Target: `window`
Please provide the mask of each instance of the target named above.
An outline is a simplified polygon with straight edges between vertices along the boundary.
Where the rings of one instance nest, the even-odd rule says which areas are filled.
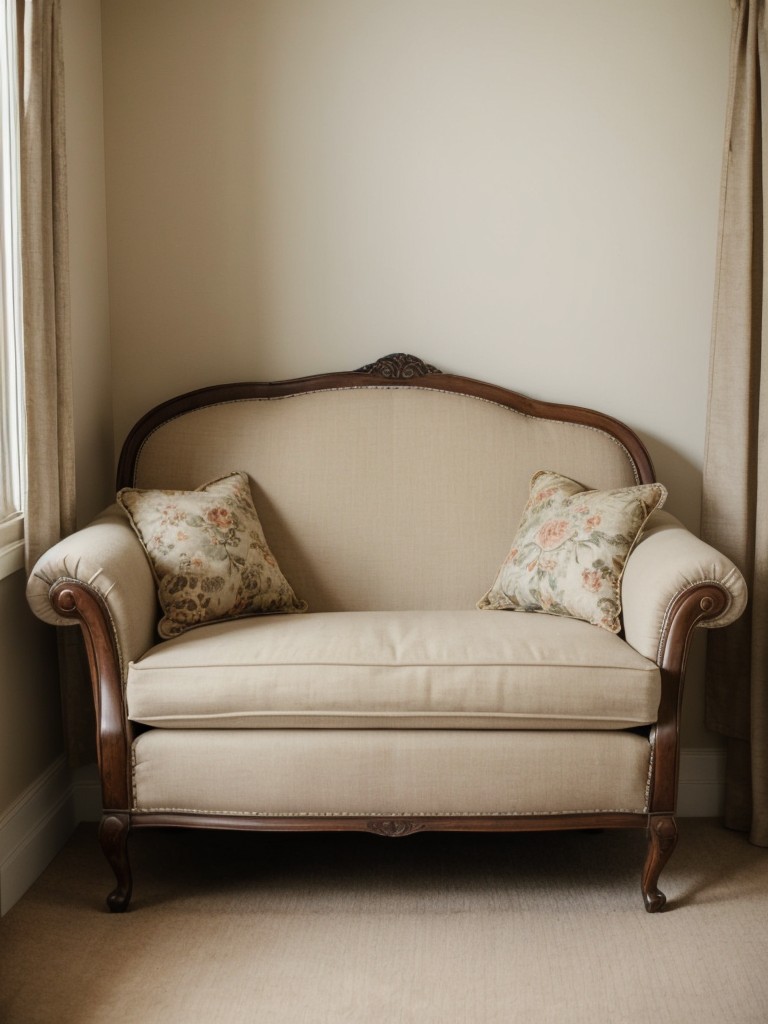
[[[18,66],[16,58],[15,3],[7,1],[2,4],[0,19],[0,578],[23,567],[24,431],[22,354],[21,285],[19,234]]]

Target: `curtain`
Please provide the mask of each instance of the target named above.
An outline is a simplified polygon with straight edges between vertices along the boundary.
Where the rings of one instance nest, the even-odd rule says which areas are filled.
[[[59,0],[16,0],[19,74],[21,238],[27,471],[25,514],[26,559],[28,571],[46,549],[75,528],[75,478],[73,408],[70,339],[65,122],[61,16]],[[81,764],[94,759],[94,716],[86,679],[84,654],[79,629],[59,629],[58,648],[65,735],[71,764]]]
[[[62,45],[59,0],[28,0],[17,4],[20,71],[21,228],[27,467],[27,493],[25,524],[28,568],[52,544],[75,528],[75,506],[73,405],[69,326],[68,238],[67,226]]]
[[[768,322],[765,247],[764,172],[768,131],[768,97],[762,90],[768,79],[768,41],[766,37],[765,0],[732,0],[733,16],[729,96],[721,196],[721,211],[710,370],[709,400],[702,503],[702,535],[732,558],[745,574],[751,595],[745,616],[729,628],[709,635],[707,662],[707,724],[726,738],[726,826],[749,832],[753,843],[768,847],[768,397]]]

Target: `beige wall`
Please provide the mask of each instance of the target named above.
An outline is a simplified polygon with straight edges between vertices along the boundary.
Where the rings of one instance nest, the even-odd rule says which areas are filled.
[[[412,351],[445,369],[485,378],[541,397],[597,407],[625,419],[642,434],[669,489],[671,510],[697,529],[730,20],[726,0],[578,0],[534,4],[495,0],[162,0],[103,0],[103,30],[110,294],[117,438],[149,406],[180,391],[227,379],[267,379],[357,366],[391,350]],[[694,670],[686,729],[688,744],[707,746],[699,672]]]
[[[77,471],[78,523],[84,525],[113,498],[114,446],[108,288],[101,42],[101,0],[64,0],[63,9],[69,209],[71,314]]]
[[[111,298],[117,437],[151,402],[216,379],[276,376],[355,365],[391,349],[411,349],[444,367],[491,379],[538,395],[598,406],[624,417],[645,435],[674,494],[672,504],[695,516],[702,444],[720,166],[726,93],[730,8],[723,0],[646,0],[642,3],[558,0],[542,5],[496,0],[228,0],[105,0],[103,10]]]

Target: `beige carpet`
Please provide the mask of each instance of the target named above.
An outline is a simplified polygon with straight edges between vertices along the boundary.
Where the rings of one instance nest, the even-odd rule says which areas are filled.
[[[102,861],[93,826],[83,826],[28,894],[0,922],[0,1021],[4,1024],[176,1024],[262,1022],[273,1024],[378,1024],[382,1022],[436,1024],[630,1022],[661,1024],[764,1024],[768,1019],[768,854],[710,821],[681,820],[681,842],[662,880],[670,902],[668,911],[654,917],[644,912],[638,885],[645,840],[640,833],[463,835],[424,834],[393,840],[358,834],[278,835],[143,832],[131,836],[136,888],[130,913],[110,916],[101,907],[112,877]]]

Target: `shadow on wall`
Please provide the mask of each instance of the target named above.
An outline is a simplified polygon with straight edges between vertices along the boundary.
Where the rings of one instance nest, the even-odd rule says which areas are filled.
[[[657,436],[638,431],[650,454],[658,480],[665,485],[669,493],[665,509],[681,520],[686,527],[698,536],[700,524],[700,508],[702,484],[702,469],[700,465],[696,465],[677,448]]]

